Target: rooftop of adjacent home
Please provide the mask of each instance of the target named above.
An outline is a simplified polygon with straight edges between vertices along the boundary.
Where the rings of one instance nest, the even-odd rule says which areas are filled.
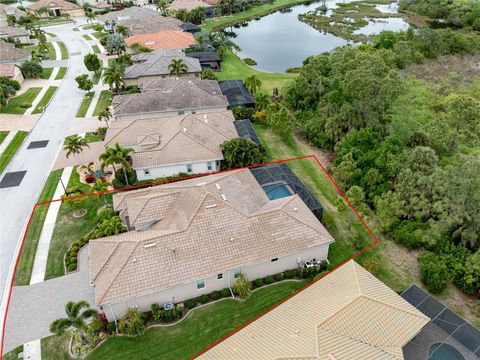
[[[134,44],[141,44],[153,50],[168,49],[185,49],[196,43],[194,36],[190,33],[186,32],[171,30],[164,30],[159,32],[149,33],[144,33],[127,37],[125,38],[125,42],[127,46],[131,46]]]
[[[351,260],[281,304],[199,356],[201,360],[232,359],[299,359],[344,360],[403,360],[402,347],[407,343],[431,320],[354,261]]]
[[[114,207],[131,226],[142,227],[142,231],[132,230],[119,235],[90,241],[90,282],[95,285],[95,296],[97,305],[122,301],[178,285],[185,284],[239,267],[268,261],[274,257],[298,253],[309,247],[329,244],[335,241],[297,194],[271,201],[248,169],[244,169],[196,178],[149,188],[115,194],[113,199]]]
[[[29,32],[23,27],[17,26],[1,26],[0,29],[0,36],[10,36],[14,37],[19,36],[28,36]]]
[[[80,9],[82,8],[78,5],[74,3],[63,0],[39,0],[29,5],[27,8],[31,10],[36,11],[46,8],[47,9],[54,9],[59,8],[63,10],[73,10]]]
[[[133,7],[122,9],[124,10],[108,12],[109,13],[97,16],[97,20],[105,23],[114,21],[116,23],[122,23],[122,21],[135,20],[140,20],[149,17],[155,17],[159,18],[162,17],[160,13],[153,9],[143,7],[133,6]]]
[[[153,15],[149,15],[149,16],[118,21],[120,24],[127,27],[129,30],[129,34],[130,36],[142,34],[154,33],[162,31],[167,30],[183,31],[182,27],[183,23],[182,21],[172,17],[168,17]]]
[[[30,51],[24,49],[18,48],[17,49],[13,43],[2,42],[2,48],[0,52],[0,63],[8,63],[19,62],[30,58],[31,54]]]

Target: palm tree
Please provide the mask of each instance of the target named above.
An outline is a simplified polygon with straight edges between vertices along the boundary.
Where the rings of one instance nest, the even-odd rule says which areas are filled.
[[[127,26],[121,25],[117,25],[115,28],[115,32],[125,38],[129,33],[129,28]]]
[[[256,106],[261,109],[266,109],[269,103],[269,101],[270,97],[267,94],[263,93],[257,93],[255,96],[255,98]]]
[[[158,0],[155,4],[157,12],[158,10],[162,16],[166,16],[169,3],[169,1],[167,0]]]
[[[112,115],[108,108],[105,108],[104,110],[99,113],[98,118],[99,121],[104,121],[108,129],[109,125],[109,121],[112,117]]]
[[[97,228],[95,230],[95,235],[97,238],[106,236],[117,235],[121,233],[126,231],[126,226],[118,216],[115,216],[110,219],[106,220],[105,220],[98,224]]]
[[[133,149],[128,147],[122,148],[118,142],[113,147],[106,147],[105,152],[100,155],[99,159],[102,163],[102,168],[112,165],[116,176],[116,172],[115,165],[117,164],[121,165],[123,170],[125,182],[126,185],[129,185],[127,173],[127,170],[131,168],[130,158],[129,154],[134,151]]]
[[[109,205],[106,198],[106,193],[111,185],[110,183],[105,181],[105,182],[100,179],[97,179],[93,185],[92,188],[92,192],[98,193],[97,194],[97,196],[99,200],[103,200],[105,206],[110,207],[110,203]]]
[[[85,14],[87,18],[87,23],[92,22],[94,22],[92,21],[96,18],[96,14],[92,11],[88,11],[90,12],[86,12]]]
[[[183,74],[188,74],[188,67],[184,62],[182,59],[172,59],[172,60],[168,67],[171,75],[174,75],[178,77],[182,75]]]
[[[121,88],[125,85],[125,83],[123,79],[125,69],[122,65],[117,63],[118,62],[113,62],[111,66],[105,69],[103,77],[105,83],[107,83],[110,87],[110,89],[115,88],[115,92],[117,92],[118,93]]]
[[[261,86],[261,82],[258,77],[254,74],[252,74],[252,75],[244,79],[244,83],[246,88],[249,90],[252,95],[254,95]]]
[[[64,145],[64,149],[66,152],[66,157],[69,158],[69,156],[73,154],[75,158],[80,161],[80,159],[77,155],[81,154],[84,149],[84,148],[88,147],[89,149],[89,145],[86,139],[76,135],[68,137],[67,137]],[[84,162],[82,157],[81,162]]]
[[[61,318],[54,321],[50,324],[50,331],[58,336],[63,335],[67,330],[71,328],[76,331],[83,335],[88,326],[86,321],[91,319],[96,318],[97,314],[96,310],[90,307],[89,303],[85,301],[74,302],[70,301],[65,305],[65,309],[67,316],[66,318]],[[88,341],[89,340],[84,337],[84,340]]]

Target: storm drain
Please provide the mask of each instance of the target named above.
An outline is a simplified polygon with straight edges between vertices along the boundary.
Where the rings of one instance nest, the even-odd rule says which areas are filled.
[[[10,172],[6,173],[0,182],[0,188],[16,187],[17,186],[21,183],[27,171],[17,171],[15,172]]]
[[[44,148],[46,147],[49,141],[50,140],[44,140],[42,141],[32,141],[27,148],[27,149],[31,149]]]

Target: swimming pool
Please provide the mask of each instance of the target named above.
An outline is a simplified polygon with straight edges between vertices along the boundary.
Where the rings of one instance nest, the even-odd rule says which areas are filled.
[[[282,183],[270,183],[272,184],[267,184],[262,186],[263,189],[271,201],[272,200],[278,199],[290,196],[293,194],[289,187],[286,184]]]
[[[464,358],[458,350],[451,346],[445,343],[441,344],[437,343],[430,347],[429,355],[428,360],[464,360]]]

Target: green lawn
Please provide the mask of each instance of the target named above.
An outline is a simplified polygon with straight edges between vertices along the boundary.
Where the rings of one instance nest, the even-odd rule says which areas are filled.
[[[41,90],[39,86],[30,88],[24,93],[9,100],[7,105],[0,109],[0,113],[13,114],[17,114],[22,115],[28,109]]]
[[[53,33],[47,32],[46,34],[51,37],[54,38],[57,36],[57,35]]]
[[[66,73],[67,69],[66,67],[60,67],[59,71],[58,72],[56,78],[55,76],[55,80],[60,80],[64,78]]]
[[[65,18],[59,17],[51,17],[47,18],[44,18],[36,20],[35,21],[33,24],[39,26],[60,25],[58,24],[70,23],[74,21],[72,20],[66,20]]]
[[[42,74],[41,77],[43,79],[49,79],[52,73],[54,68],[43,68]]]
[[[45,59],[52,60],[57,60],[56,55],[55,48],[54,48],[52,43],[50,42],[48,42],[46,43],[48,51],[47,52],[47,58]]]
[[[96,54],[100,53],[101,52],[99,47],[97,45],[93,45],[92,48],[93,52]]]
[[[93,92],[89,94],[86,94],[82,102],[76,115],[76,117],[85,117],[87,111],[92,101],[94,94]]]
[[[57,43],[60,49],[61,53],[61,59],[63,60],[68,59],[68,52],[66,47],[64,43],[63,42],[59,42]]]
[[[38,243],[48,209],[50,204],[49,203],[37,206],[30,222],[26,236],[24,246],[21,253],[18,265],[14,282],[14,286],[23,285],[28,285],[30,280],[33,264]],[[38,200],[38,203],[44,202],[52,199],[59,181],[59,176],[61,176],[63,169],[59,169],[51,172],[46,182]]]
[[[102,90],[100,94],[99,98],[94,110],[93,115],[94,116],[98,116],[100,112],[104,110],[109,106],[110,106],[112,101],[112,96],[113,98],[111,91],[107,90]]]
[[[104,136],[98,133],[94,132],[88,132],[85,134],[85,138],[89,143],[92,142],[104,141]],[[64,143],[65,145],[66,143],[68,138],[70,138],[78,135],[71,135],[67,137],[66,136]]]
[[[55,86],[50,86],[32,113],[33,114],[41,113],[43,110],[45,106],[47,106],[51,99],[55,93],[57,89],[57,87]]]
[[[81,36],[83,37],[83,38],[88,41],[92,40],[92,38],[89,34],[85,34]]]
[[[3,171],[7,166],[10,161],[14,156],[22,144],[28,134],[29,133],[24,131],[20,131],[15,134],[15,135],[12,140],[6,148],[4,152],[0,155],[0,173],[4,172]]]
[[[101,68],[95,72],[92,78],[92,82],[95,84],[98,84],[101,78],[102,73],[103,69]]]
[[[96,39],[100,39],[104,37],[106,35],[108,35],[106,33],[102,32],[94,32],[89,35],[92,36],[96,38]]]
[[[7,136],[9,132],[10,131],[0,131],[0,144],[2,143]]]
[[[23,352],[23,345],[21,345],[8,353],[3,355],[3,360],[17,360],[19,359],[18,355],[22,352]]]

